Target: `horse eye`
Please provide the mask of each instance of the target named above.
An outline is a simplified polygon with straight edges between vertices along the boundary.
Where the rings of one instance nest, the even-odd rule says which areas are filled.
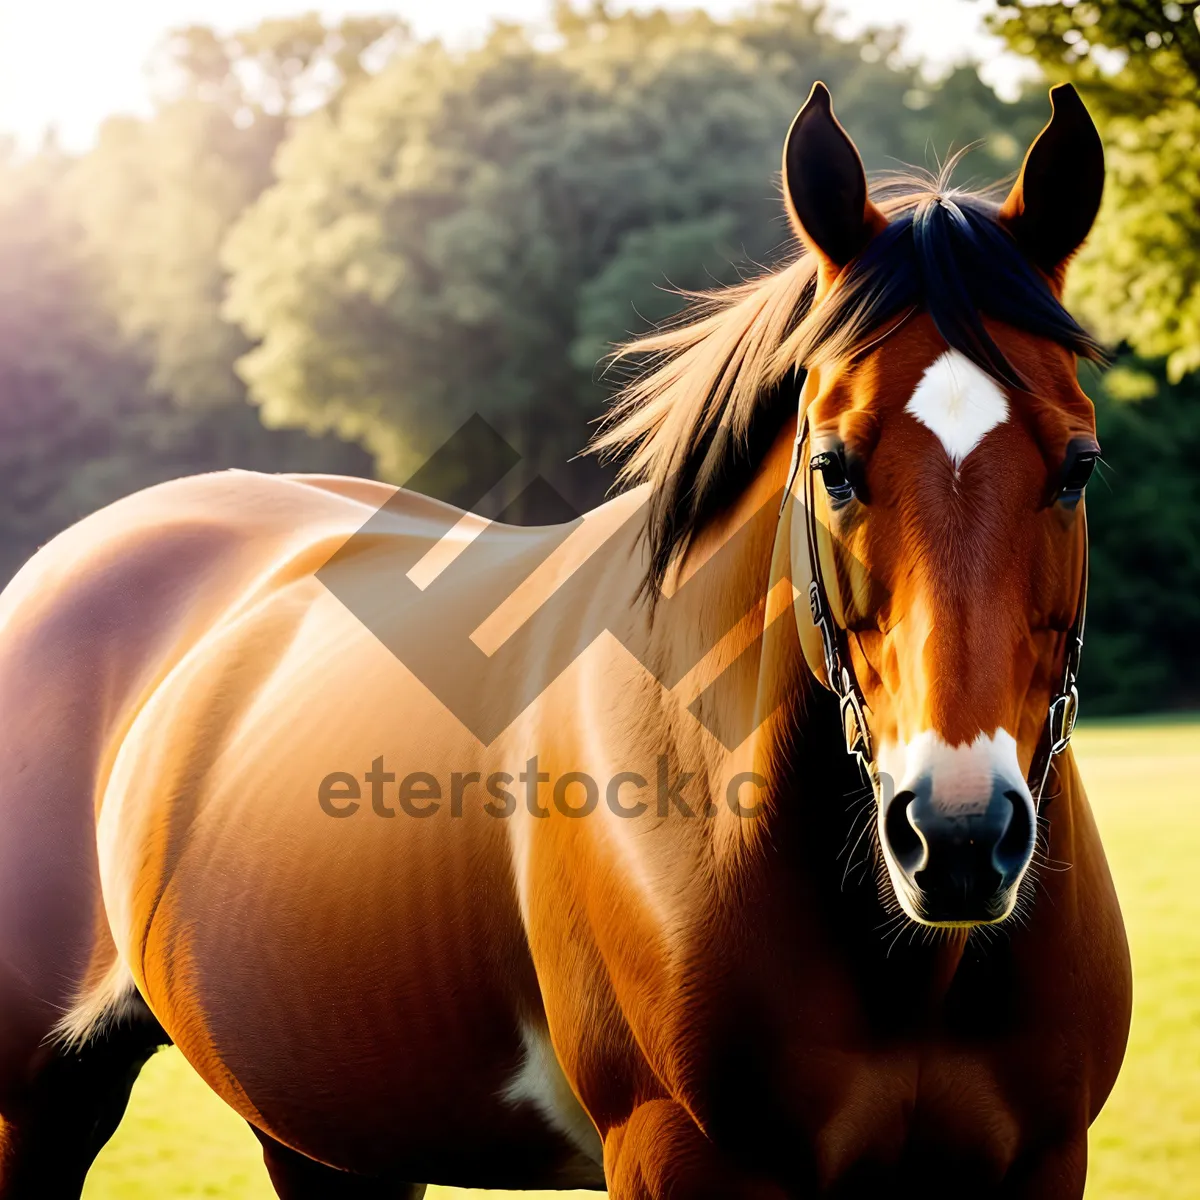
[[[832,452],[824,452],[816,455],[811,459],[810,468],[820,471],[828,494],[835,505],[845,504],[855,497],[854,488],[847,475],[845,461],[840,453]]]
[[[1076,505],[1081,498],[1093,472],[1099,455],[1098,451],[1079,451],[1065,468],[1059,490],[1058,499],[1070,506]]]

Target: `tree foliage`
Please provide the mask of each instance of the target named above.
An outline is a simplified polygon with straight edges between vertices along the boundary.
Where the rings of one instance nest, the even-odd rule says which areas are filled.
[[[126,493],[183,474],[232,466],[270,470],[369,471],[370,459],[355,447],[315,440],[300,432],[268,433],[244,403],[221,410],[181,409],[152,385],[153,366],[143,348],[127,339],[108,305],[102,266],[87,250],[86,237],[72,209],[67,181],[75,165],[51,145],[30,161],[22,161],[9,149],[0,156],[0,578],[7,579],[39,545],[79,518]]]
[[[223,37],[201,26],[169,34],[157,54],[153,74],[159,107],[151,119],[117,118],[104,124],[97,147],[79,163],[70,182],[76,193],[78,216],[90,251],[103,261],[110,304],[125,334],[144,343],[153,365],[152,384],[185,406],[209,407],[242,402],[245,391],[233,365],[251,346],[239,329],[219,314],[226,281],[218,253],[230,226],[271,179],[271,161],[294,115],[310,106],[336,107],[338,96],[364,76],[363,56],[383,42],[403,40],[404,28],[389,18],[352,18],[329,28],[313,13],[296,19],[267,21],[244,33]]]
[[[1103,468],[1088,489],[1088,517],[1092,538],[1092,577],[1081,689],[1089,713],[1116,713],[1200,705],[1200,529],[1200,377],[1193,375],[1174,387],[1168,383],[1162,362],[1145,362],[1128,357],[1119,361],[1102,379],[1091,378],[1087,386],[1096,404],[1098,436],[1103,450]]]
[[[501,27],[477,50],[459,54],[438,44],[414,46],[330,110],[297,124],[276,159],[277,181],[243,215],[224,248],[232,279],[227,310],[256,344],[239,366],[268,422],[325,430],[365,441],[388,476],[400,478],[471,412],[480,410],[540,469],[548,472],[581,447],[606,393],[596,378],[596,361],[631,330],[670,314],[680,303],[668,287],[703,288],[771,258],[786,237],[775,181],[783,135],[814,78],[826,78],[871,167],[894,165],[888,154],[925,161],[927,144],[964,143],[982,129],[995,133],[978,154],[980,170],[992,175],[1016,167],[1017,136],[1036,128],[1035,106],[1005,108],[971,71],[958,72],[938,94],[924,90],[914,72],[885,64],[893,45],[880,37],[845,43],[826,33],[820,12],[796,3],[776,3],[726,23],[701,14],[609,14],[559,7],[557,38],[548,45],[519,28]]]
[[[1037,59],[1052,77],[1075,79],[1102,120],[1109,174],[1100,223],[1074,270],[1072,299],[1103,335],[1115,342],[1124,341],[1144,356],[1165,358],[1169,377],[1175,381],[1200,368],[1200,173],[1196,168],[1196,147],[1200,139],[1200,4],[1135,0],[1090,0],[1044,4],[1039,0],[1010,0],[1000,8],[995,24],[1014,48]]]

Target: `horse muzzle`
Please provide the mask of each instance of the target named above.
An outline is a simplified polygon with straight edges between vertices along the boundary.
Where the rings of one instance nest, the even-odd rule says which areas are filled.
[[[1009,916],[1034,850],[1036,818],[1032,799],[1024,780],[1005,771],[989,771],[985,778],[964,779],[961,772],[943,772],[927,766],[905,779],[891,796],[885,788],[880,811],[880,836],[890,877],[902,907],[913,919],[928,925],[957,926],[999,922]]]

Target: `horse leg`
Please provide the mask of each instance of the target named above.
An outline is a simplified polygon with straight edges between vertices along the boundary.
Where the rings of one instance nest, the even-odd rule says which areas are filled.
[[[1086,1180],[1088,1151],[1086,1125],[1082,1125],[1078,1132],[1059,1143],[1039,1147],[1036,1151],[1017,1162],[1005,1181],[1001,1194],[1009,1200],[1079,1200],[1084,1194]]]
[[[707,1139],[684,1108],[673,1100],[659,1099],[640,1104],[624,1124],[609,1131],[604,1143],[604,1162],[610,1200],[730,1200],[785,1200],[787,1193],[773,1182],[747,1177],[726,1161]]]
[[[253,1129],[263,1146],[264,1161],[274,1189],[281,1200],[421,1200],[427,1185],[400,1183],[356,1175],[333,1168],[309,1158],[282,1144],[255,1128]]]
[[[90,1165],[119,1125],[139,1071],[151,1054],[168,1040],[152,1017],[101,1032],[76,1050],[45,1042],[34,1051],[19,1085],[10,1083],[0,1101],[0,1200],[79,1200]]]

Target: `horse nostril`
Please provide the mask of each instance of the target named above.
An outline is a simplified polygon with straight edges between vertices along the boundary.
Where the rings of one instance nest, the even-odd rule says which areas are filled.
[[[1015,790],[1008,790],[1003,795],[1011,807],[1011,813],[1006,827],[993,852],[993,864],[1007,883],[1024,868],[1033,849],[1034,832],[1030,807],[1023,795]]]
[[[884,833],[889,848],[897,864],[909,875],[913,874],[920,866],[925,857],[925,847],[909,818],[909,809],[916,796],[910,791],[896,793],[888,807],[884,824]]]
[[[893,864],[914,888],[921,916],[934,923],[995,920],[1028,863],[1033,843],[1033,811],[1028,795],[1011,787],[1012,780],[993,774],[987,792],[961,786],[958,794],[951,792],[952,778],[943,781],[943,789],[951,794],[935,797],[929,773],[916,779],[911,790],[898,793],[885,812],[883,831]]]

